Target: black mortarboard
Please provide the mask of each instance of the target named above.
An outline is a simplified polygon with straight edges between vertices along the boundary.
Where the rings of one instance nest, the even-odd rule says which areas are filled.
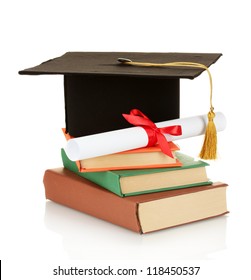
[[[199,63],[208,67],[213,63],[217,61],[221,54],[216,53],[137,53],[113,52],[68,52],[62,56],[49,60],[37,66],[20,71],[19,74],[28,74],[32,75],[47,74],[64,74],[65,117],[66,121],[66,129],[70,135],[75,137],[87,135],[129,127],[130,125],[121,115],[130,111],[131,109],[136,108],[140,110],[150,117],[153,122],[159,122],[179,118],[180,96],[180,79],[185,78],[192,79],[200,75],[206,69],[183,67],[132,67],[123,63],[118,62],[118,58],[128,58],[134,61],[141,62],[150,61],[153,63],[165,63],[181,61]]]

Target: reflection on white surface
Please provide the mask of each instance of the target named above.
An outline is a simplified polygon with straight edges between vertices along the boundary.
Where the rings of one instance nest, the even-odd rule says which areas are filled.
[[[226,238],[227,216],[223,216],[182,226],[143,235],[138,234],[96,218],[55,203],[47,200],[45,211],[45,226],[50,230],[62,236],[63,247],[70,259],[118,259],[116,260],[137,259],[198,259],[203,260],[210,259],[210,255],[220,251],[226,250]]]

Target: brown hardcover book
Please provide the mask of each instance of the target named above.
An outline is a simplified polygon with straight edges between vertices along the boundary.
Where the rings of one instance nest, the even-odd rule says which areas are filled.
[[[139,233],[145,233],[189,223],[221,215],[228,213],[226,202],[226,190],[227,184],[218,182],[211,185],[153,193],[127,197],[120,197],[79,176],[64,168],[59,168],[55,169],[50,169],[45,171],[44,182],[46,198],[58,203],[126,228]]]

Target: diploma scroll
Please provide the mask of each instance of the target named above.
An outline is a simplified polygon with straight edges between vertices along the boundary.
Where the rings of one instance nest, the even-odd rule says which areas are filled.
[[[112,131],[75,138],[68,140],[65,150],[70,160],[74,161],[94,157],[115,153],[147,146],[148,142],[148,136],[143,127],[133,127]],[[176,136],[165,134],[166,139],[169,141],[173,141],[201,135],[204,135],[208,119],[207,115],[200,115],[191,117],[171,120],[155,123],[158,128],[175,125],[181,125],[182,129],[182,135]],[[223,113],[217,111],[214,121],[217,131],[221,131],[225,129],[226,125],[226,119]]]

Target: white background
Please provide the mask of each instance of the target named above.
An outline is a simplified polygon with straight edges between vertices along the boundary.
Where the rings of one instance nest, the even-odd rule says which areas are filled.
[[[100,267],[109,265],[144,269],[148,266],[171,265],[180,266],[201,265],[200,276],[195,279],[225,279],[230,276],[248,279],[251,247],[250,236],[250,139],[248,135],[250,124],[250,30],[251,22],[249,1],[200,1],[196,0],[184,1],[134,1],[100,1],[58,0],[50,1],[8,0],[0,3],[0,101],[1,165],[0,206],[0,255],[3,279],[62,279],[52,275],[52,269],[58,266]],[[213,99],[215,110],[224,112],[228,121],[227,129],[219,134],[219,159],[207,169],[211,179],[228,183],[228,207],[231,213],[227,216],[142,236],[110,224],[52,203],[45,200],[42,180],[45,169],[62,166],[59,150],[66,144],[60,130],[64,124],[63,78],[59,76],[20,76],[17,71],[39,64],[44,61],[61,55],[68,51],[123,51],[154,52],[219,52],[224,54],[211,68],[214,84],[214,94]],[[193,81],[187,80],[181,81],[181,117],[191,116],[207,113],[209,106],[208,76],[204,73]],[[202,138],[198,137],[177,142],[183,151],[195,156],[199,153]],[[146,279],[141,275],[133,279]],[[81,277],[66,278],[76,279]]]

